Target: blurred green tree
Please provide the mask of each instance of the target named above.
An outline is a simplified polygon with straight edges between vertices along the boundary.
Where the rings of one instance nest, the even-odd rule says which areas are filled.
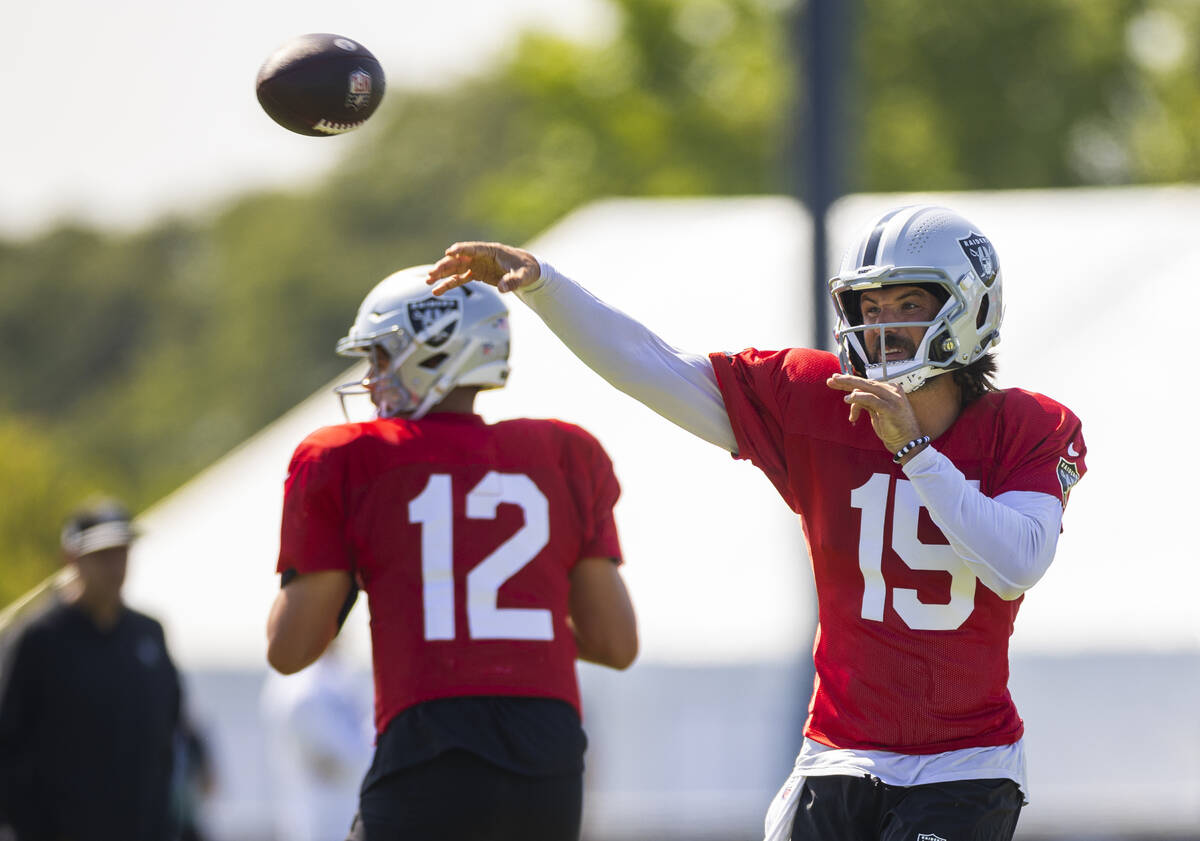
[[[37,424],[11,416],[0,416],[0,446],[6,457],[0,461],[0,487],[3,491],[4,504],[0,506],[0,535],[4,539],[3,560],[4,575],[0,575],[0,606],[7,605],[51,573],[58,566],[60,529],[65,518],[86,496],[100,493],[115,494],[116,490],[99,484],[101,480],[63,454],[54,436],[39,428]]]
[[[345,160],[325,182],[303,190],[247,195],[211,219],[167,219],[140,233],[117,235],[67,226],[25,242],[0,242],[0,437],[18,457],[1,469],[0,543],[5,559],[0,601],[34,583],[56,564],[53,536],[73,494],[94,488],[121,495],[137,510],[159,498],[348,367],[331,352],[368,287],[396,267],[433,261],[452,240],[485,238],[524,242],[578,205],[601,196],[725,195],[788,192],[788,133],[800,85],[788,29],[803,5],[789,0],[612,0],[615,29],[604,43],[578,44],[535,32],[522,36],[489,72],[444,90],[418,93],[395,88],[369,128],[344,138]],[[848,137],[852,189],[866,191],[1032,187],[1197,179],[1200,174],[1200,4],[1186,0],[1006,0],[988,5],[886,0],[854,1]]]

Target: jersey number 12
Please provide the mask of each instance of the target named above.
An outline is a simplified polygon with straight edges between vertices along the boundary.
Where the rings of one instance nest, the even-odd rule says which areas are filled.
[[[466,577],[468,633],[471,639],[553,640],[554,634],[551,612],[545,609],[497,607],[497,597],[500,587],[527,564],[545,547],[549,539],[549,518],[547,498],[527,475],[490,472],[466,494],[466,517],[473,519],[494,519],[500,503],[519,505],[524,515],[524,525],[469,572]],[[408,504],[409,521],[420,524],[425,638],[429,640],[453,640],[456,634],[454,601],[453,556],[453,508],[451,475],[433,473],[423,491]]]

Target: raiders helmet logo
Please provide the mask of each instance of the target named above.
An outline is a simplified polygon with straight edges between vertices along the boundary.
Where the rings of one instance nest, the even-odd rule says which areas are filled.
[[[447,342],[453,335],[460,321],[459,317],[460,301],[456,298],[440,297],[442,298],[428,297],[408,304],[408,317],[416,333],[417,340],[428,346],[438,348]],[[425,332],[437,327],[429,336]]]
[[[984,236],[971,232],[965,237],[958,240],[961,248],[978,276],[986,286],[991,286],[997,276],[999,269],[997,255],[990,241]]]

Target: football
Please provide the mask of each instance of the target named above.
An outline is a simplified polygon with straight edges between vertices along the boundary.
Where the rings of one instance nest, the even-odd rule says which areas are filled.
[[[368,49],[355,40],[334,34],[312,33],[293,38],[269,56],[259,70],[256,81],[257,98],[264,111],[281,126],[299,134],[311,136],[328,136],[346,133],[361,126],[377,109],[385,93],[385,78],[381,65]]]

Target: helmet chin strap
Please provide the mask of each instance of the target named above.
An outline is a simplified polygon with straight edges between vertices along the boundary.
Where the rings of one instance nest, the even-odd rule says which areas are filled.
[[[477,337],[473,337],[467,343],[450,362],[448,367],[426,394],[415,410],[406,417],[411,420],[419,420],[433,407],[443,399],[455,386],[458,373],[469,358],[483,342]]]
[[[397,371],[417,349],[417,345],[413,341],[398,354],[389,361],[386,373],[380,375],[375,380],[377,385],[391,382],[386,388],[402,397],[407,390],[398,376]],[[400,413],[399,409],[392,405],[390,401],[383,399],[381,403],[376,404],[376,416],[382,418],[393,417]]]
[[[437,380],[414,410],[408,413],[393,411],[390,416],[402,414],[409,420],[419,420],[453,388],[455,375],[465,362],[467,353],[474,350],[478,343],[478,339],[472,339],[450,362],[448,368]],[[410,347],[410,352],[416,349],[416,345],[426,343],[430,338],[439,334],[448,325],[461,316],[456,310],[443,315],[420,331]],[[399,367],[398,361],[393,370]]]
[[[911,393],[925,384],[931,375],[926,366],[922,366],[902,375],[895,375],[889,380],[886,373],[886,365],[868,364],[866,368],[867,379],[892,383],[901,387],[905,393]]]

